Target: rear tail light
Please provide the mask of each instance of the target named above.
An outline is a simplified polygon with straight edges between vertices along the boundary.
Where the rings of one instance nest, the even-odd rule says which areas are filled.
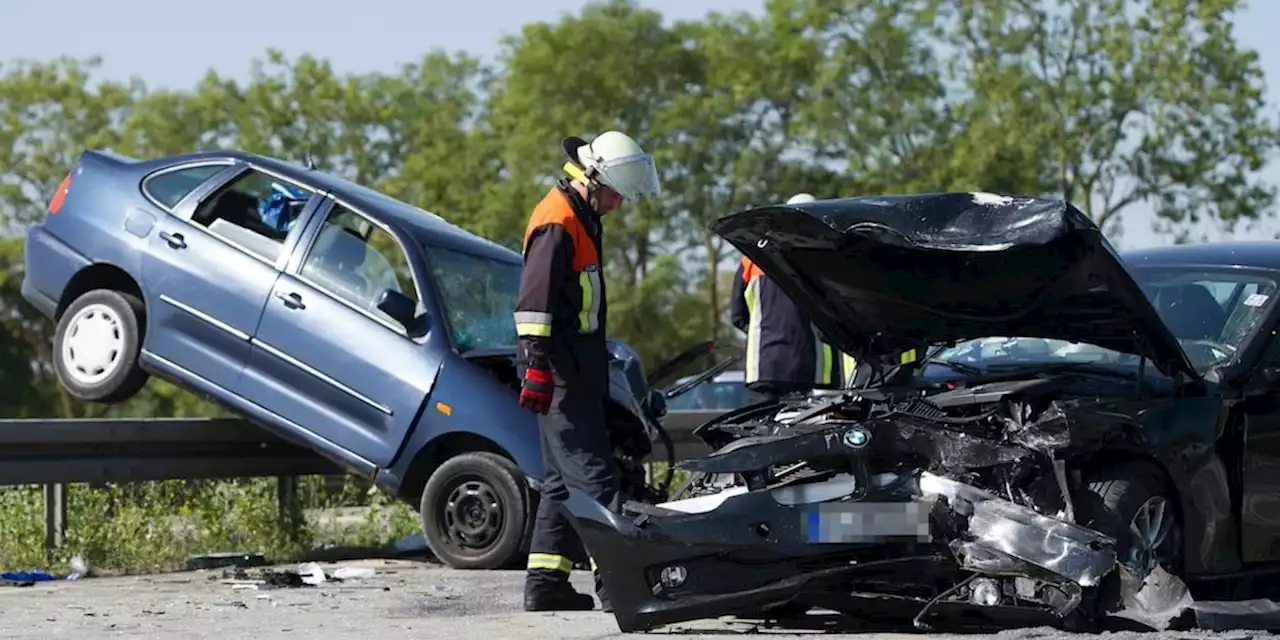
[[[71,181],[71,174],[67,174],[61,182],[58,187],[49,203],[47,210],[48,214],[56,214],[61,208],[64,202],[70,187]]]

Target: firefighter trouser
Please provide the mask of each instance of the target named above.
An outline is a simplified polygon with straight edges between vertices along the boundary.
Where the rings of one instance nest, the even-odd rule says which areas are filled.
[[[566,387],[561,383],[556,386],[549,414],[539,416],[540,436],[544,473],[527,566],[529,586],[553,587],[568,580],[573,561],[589,555],[561,508],[570,487],[579,490],[614,511],[619,511],[619,478],[607,427],[603,391],[587,390]],[[596,590],[602,594],[601,584],[597,573]],[[593,558],[590,565],[595,569]]]

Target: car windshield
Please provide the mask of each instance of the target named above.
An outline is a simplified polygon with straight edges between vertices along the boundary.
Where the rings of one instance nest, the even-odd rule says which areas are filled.
[[[1276,283],[1273,278],[1245,271],[1147,267],[1133,270],[1134,277],[1162,319],[1182,346],[1195,368],[1202,373],[1233,360],[1236,352],[1253,333],[1275,295]],[[966,341],[941,350],[930,360],[943,366],[967,370],[1022,366],[1074,364],[1137,366],[1138,357],[1083,343],[1017,336],[1011,337],[987,337]]]
[[[462,352],[481,350],[512,350],[516,348],[517,336],[513,313],[520,286],[521,265],[439,247],[426,246],[440,300],[458,350]]]

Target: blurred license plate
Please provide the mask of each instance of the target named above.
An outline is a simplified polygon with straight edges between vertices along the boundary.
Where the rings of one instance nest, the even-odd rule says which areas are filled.
[[[808,505],[800,514],[803,534],[808,543],[854,543],[873,542],[907,538],[922,542],[932,541],[928,505],[915,502],[872,503],[854,502],[835,502]]]

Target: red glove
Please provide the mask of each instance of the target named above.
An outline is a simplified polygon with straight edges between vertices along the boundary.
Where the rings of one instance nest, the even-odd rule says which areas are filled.
[[[549,412],[553,396],[554,387],[553,376],[550,371],[543,369],[530,368],[526,370],[519,400],[521,406],[538,414],[545,414]]]

